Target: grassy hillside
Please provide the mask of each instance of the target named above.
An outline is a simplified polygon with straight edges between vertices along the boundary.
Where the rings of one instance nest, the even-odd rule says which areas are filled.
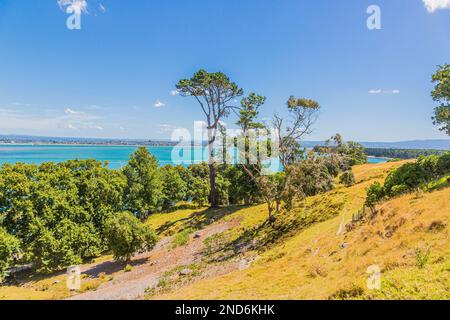
[[[353,230],[343,231],[343,227],[363,204],[366,187],[375,180],[383,180],[389,170],[399,165],[397,162],[379,165],[364,165],[353,168],[358,182],[355,186],[348,188],[340,187],[331,194],[334,200],[338,197],[344,198],[344,204],[336,217],[308,228],[299,230],[296,234],[277,243],[261,254],[249,269],[236,271],[220,277],[214,277],[196,282],[172,292],[151,297],[159,299],[272,299],[389,298],[396,299],[423,298],[446,299],[450,298],[449,251],[450,188],[430,193],[404,196],[384,203],[380,208],[380,215],[371,222],[353,226]],[[378,265],[382,271],[382,289],[377,291],[366,290],[367,268],[372,265]],[[234,215],[253,215],[251,223],[257,223],[264,218],[264,209],[245,209]]]
[[[350,188],[339,185],[329,193],[308,198],[293,211],[278,215],[275,224],[267,224],[267,210],[265,205],[249,207],[235,206],[215,210],[203,209],[187,209],[152,215],[147,223],[157,231],[163,243],[157,250],[134,259],[134,270],[125,270],[106,256],[83,266],[82,291],[100,295],[111,292],[115,287],[143,276],[153,276],[157,279],[156,286],[147,284],[146,299],[391,299],[425,298],[449,299],[449,251],[450,188],[445,188],[429,193],[418,193],[395,198],[380,205],[378,216],[371,221],[351,223],[352,216],[363,206],[366,188],[375,181],[383,181],[389,172],[404,162],[357,166],[353,169],[358,183]],[[46,277],[24,275],[16,279],[17,284],[0,288],[0,299],[61,299],[77,294],[66,289],[64,272]],[[366,288],[367,268],[376,264],[381,269],[382,289],[374,292]],[[185,268],[190,270],[189,275],[180,275]]]

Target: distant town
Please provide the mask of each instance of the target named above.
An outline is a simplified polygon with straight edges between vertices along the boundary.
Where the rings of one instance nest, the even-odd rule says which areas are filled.
[[[0,135],[0,144],[44,144],[49,145],[53,144],[58,145],[76,145],[119,146],[174,146],[180,143],[175,141],[161,139],[157,140],[149,139],[135,139],[101,138],[58,137],[33,136],[27,135]],[[417,140],[393,142],[368,142],[358,141],[366,148],[401,149],[416,149],[439,150],[450,150],[450,139],[441,139],[439,140]],[[319,145],[323,145],[325,141],[302,141],[303,148],[312,148]],[[190,144],[200,146],[203,142],[197,141]]]

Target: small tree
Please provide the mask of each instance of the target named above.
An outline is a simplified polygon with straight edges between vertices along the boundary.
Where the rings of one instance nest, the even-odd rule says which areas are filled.
[[[128,163],[124,168],[123,172],[127,179],[127,185],[125,189],[126,199],[125,198],[126,209],[134,213],[143,220],[147,217],[149,213],[158,209],[161,204],[163,193],[163,185],[157,159],[144,147],[140,147],[134,154],[132,154]]]
[[[341,183],[348,187],[353,186],[356,182],[355,176],[351,170],[347,171],[345,171],[340,177],[340,183]]]
[[[373,215],[375,215],[376,211],[376,206],[384,197],[384,191],[383,186],[378,182],[376,182],[370,186],[367,190],[367,195],[365,205],[371,209]]]
[[[186,198],[188,185],[186,180],[181,176],[179,168],[170,165],[161,168],[162,173],[163,187],[163,204],[164,208],[168,208],[172,206],[178,202],[183,200]]]
[[[268,159],[259,159],[250,161],[242,166],[250,178],[254,180],[259,189],[261,196],[265,201],[267,205],[269,213],[269,221],[273,221],[273,212],[279,212],[282,200],[287,199],[291,204],[294,194],[301,195],[302,191],[295,188],[291,181],[292,176],[290,166],[298,162],[303,160],[304,153],[300,146],[300,140],[312,132],[312,126],[316,120],[320,107],[317,101],[302,98],[298,99],[292,96],[287,101],[288,115],[287,119],[275,114],[273,122],[276,137],[278,141],[275,141],[279,148],[279,158],[284,172],[270,175],[265,174],[263,166],[261,162]],[[243,131],[245,131],[244,124],[253,123],[257,125],[256,117],[259,113],[241,113],[241,118],[239,122]],[[272,156],[272,143],[268,141],[259,141],[257,150],[259,150],[263,143],[267,143],[268,149],[270,144],[270,156]],[[260,105],[265,101],[262,99],[246,100],[246,102]],[[246,157],[250,155],[246,151]]]
[[[142,223],[134,216],[128,212],[122,212],[114,215],[107,221],[106,230],[106,236],[109,248],[112,250],[115,260],[122,262],[129,262],[132,256],[138,253],[150,250],[153,248],[157,241],[157,237],[154,231],[148,226]]]
[[[433,121],[434,125],[438,126],[440,130],[445,132],[450,136],[450,63],[443,66],[439,66],[436,72],[432,77],[432,82],[437,84],[432,92],[432,96],[433,100],[441,104],[434,109]]]
[[[8,274],[8,270],[11,268],[14,261],[14,255],[19,252],[20,244],[19,240],[13,236],[9,234],[2,228],[0,228],[0,285]]]

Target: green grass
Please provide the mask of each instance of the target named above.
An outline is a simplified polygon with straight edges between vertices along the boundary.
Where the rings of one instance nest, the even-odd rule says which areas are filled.
[[[191,228],[188,228],[176,234],[173,238],[171,247],[174,248],[187,245],[189,241],[190,235],[195,231]]]
[[[428,184],[426,188],[426,189],[430,191],[439,190],[450,186],[450,175],[446,175],[448,176],[445,176],[436,181],[434,181]]]

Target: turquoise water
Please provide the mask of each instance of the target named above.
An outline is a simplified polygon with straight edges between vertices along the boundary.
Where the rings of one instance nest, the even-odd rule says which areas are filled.
[[[61,162],[73,159],[88,159],[92,158],[103,162],[108,160],[109,168],[116,169],[126,165],[131,154],[137,150],[137,147],[129,146],[64,146],[50,145],[46,146],[42,145],[0,145],[0,165],[6,163],[15,163],[19,162],[26,163],[40,164],[44,162]],[[171,159],[173,147],[148,147],[149,151],[158,159],[160,165],[173,164]]]
[[[369,157],[368,162],[372,164],[376,164],[389,162],[388,161],[389,159],[387,158],[373,157]]]
[[[26,163],[40,164],[44,162],[61,162],[74,159],[95,159],[103,162],[108,161],[110,169],[116,169],[126,165],[130,156],[138,148],[131,146],[87,146],[63,145],[0,145],[0,165],[6,163],[15,163],[19,162]],[[194,148],[190,154],[186,154],[180,153],[178,161],[172,161],[172,155],[173,147],[168,146],[166,147],[148,147],[148,149],[158,160],[160,165],[175,164],[183,164],[180,160],[197,163],[207,160],[207,156],[201,147]],[[387,162],[386,158],[369,158],[369,163],[378,163]]]

